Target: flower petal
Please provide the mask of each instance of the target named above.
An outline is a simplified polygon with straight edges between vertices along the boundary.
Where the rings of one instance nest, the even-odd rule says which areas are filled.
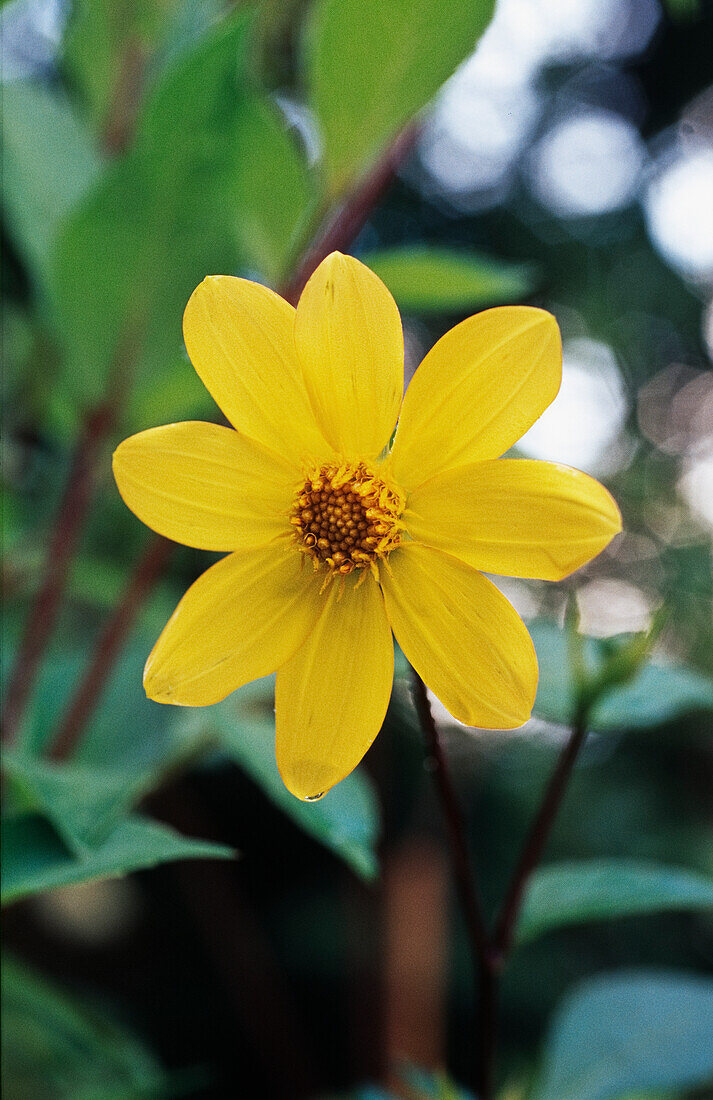
[[[378,277],[356,259],[334,252],[321,263],[307,283],[297,307],[295,341],[304,370],[305,380],[320,427],[333,447],[347,457],[374,457],[386,446],[395,425],[403,391],[403,333],[398,309],[390,293]]]
[[[377,735],[385,717],[393,680],[393,643],[381,591],[371,576],[356,590],[353,577],[348,580],[340,596],[338,582],[331,585],[326,605],[315,629],[290,661],[278,670],[276,685],[276,750],[278,767],[287,788],[300,799],[312,799],[327,791],[355,768]]]
[[[226,276],[210,276],[199,285],[191,297],[184,313],[183,328],[186,348],[197,373],[230,422],[241,432],[300,465],[331,452],[317,426],[304,383],[294,344],[294,308],[267,287],[243,279]]]
[[[561,379],[561,339],[555,318],[544,310],[519,306],[489,309],[461,322],[438,341],[415,373],[405,397],[391,458],[394,476],[405,489],[414,488],[437,473],[462,464],[498,457],[519,439],[557,395]]]
[[[173,540],[197,548],[219,551],[262,545],[289,530],[288,514],[299,480],[294,468],[273,453],[229,428],[203,422],[184,422],[151,429],[137,434],[122,442],[114,453],[113,469],[118,488],[126,504],[148,527]]]
[[[517,727],[529,719],[537,688],[538,670],[534,648],[527,629],[513,607],[490,581],[466,564],[438,550],[408,542],[389,556],[390,570],[382,570],[382,582],[389,621],[406,658],[454,717],[467,725],[504,729]]]
[[[479,570],[504,575],[553,580],[560,580],[596,556],[621,529],[621,517],[615,501],[601,484],[584,473],[562,465],[536,460],[493,460],[455,468],[428,481],[409,496],[407,522],[412,538],[452,554]]]
[[[325,601],[313,572],[302,569],[302,558],[291,540],[258,549],[240,550],[220,560],[195,581],[182,598],[149,657],[144,672],[144,686],[148,697],[159,702],[199,707],[216,703],[245,683],[274,671],[294,654],[315,624]]]

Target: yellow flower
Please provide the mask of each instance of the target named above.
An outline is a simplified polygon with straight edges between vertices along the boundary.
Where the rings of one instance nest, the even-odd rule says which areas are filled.
[[[123,499],[143,522],[167,537],[196,548],[230,552],[202,575],[184,595],[147,660],[143,683],[150,699],[197,707],[216,703],[245,683],[276,670],[276,754],[283,782],[300,799],[317,798],[356,767],[381,727],[392,689],[394,633],[406,657],[450,712],[464,724],[511,729],[529,718],[537,685],[537,661],[527,629],[509,602],[481,572],[558,580],[597,555],[622,526],[613,498],[597,481],[571,468],[539,461],[499,459],[543,412],[559,391],[562,347],[555,318],[538,308],[508,307],[487,310],[462,322],[436,343],[418,370],[403,401],[403,334],[397,306],[377,276],[353,258],[334,253],[318,267],[295,309],[268,288],[235,277],[206,277],[188,302],[184,318],[184,340],[195,369],[233,427],[197,422],[172,424],[142,432],[124,441],[114,454],[114,474]]]

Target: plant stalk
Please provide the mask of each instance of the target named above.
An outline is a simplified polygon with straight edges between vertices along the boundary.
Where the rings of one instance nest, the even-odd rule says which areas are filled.
[[[586,739],[589,711],[589,705],[581,701],[576,711],[570,736],[561,753],[538,810],[529,830],[497,920],[493,944],[496,955],[502,964],[510,953],[526,889],[532,874],[540,862],[580,751]]]
[[[145,598],[163,572],[173,549],[173,544],[163,537],[155,535],[136,564],[125,590],[100,636],[88,667],[68,707],[49,752],[51,758],[58,761],[70,756],[99,700],[113,667],[133,624],[134,619]]]
[[[367,174],[348,199],[329,217],[306,250],[297,265],[293,276],[279,292],[285,299],[295,305],[309,278],[322,260],[336,250],[345,250],[351,246],[363,228],[372,212],[392,183],[400,167],[413,150],[420,134],[420,124],[414,123],[403,130],[371,172]]]
[[[58,614],[70,567],[88,512],[93,493],[97,461],[113,420],[113,411],[107,402],[99,406],[88,415],[76,447],[67,481],[48,546],[42,581],[31,608],[9,681],[2,716],[2,737],[9,745],[15,738],[36,680],[42,658],[49,641]]]
[[[432,712],[425,685],[416,671],[412,669],[414,701],[429,753],[434,765],[434,776],[445,820],[453,870],[468,935],[475,985],[479,995],[478,1063],[476,1085],[480,1100],[491,1100],[492,1094],[495,1050],[497,1003],[497,976],[490,948],[482,900],[475,872],[471,868],[463,817],[452,782],[446,756]]]

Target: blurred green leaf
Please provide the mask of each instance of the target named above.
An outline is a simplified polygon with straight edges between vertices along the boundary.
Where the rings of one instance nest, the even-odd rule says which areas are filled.
[[[408,1090],[410,1095],[427,1100],[472,1100],[472,1094],[462,1089],[444,1072],[427,1070],[409,1063],[405,1063],[397,1067],[397,1074]]]
[[[402,127],[425,106],[461,62],[473,51],[492,15],[494,0],[444,0],[435,8],[430,0],[317,0],[307,29],[306,64],[310,102],[321,124],[324,141],[325,171],[330,192],[341,193],[373,161]]]
[[[196,713],[196,721],[212,723],[223,748],[254,780],[269,798],[299,826],[339,856],[358,874],[368,880],[376,877],[378,865],[375,849],[379,831],[379,817],[377,803],[371,784],[362,772],[354,772],[336,786],[319,802],[309,804],[296,799],[286,788],[279,774],[275,759],[274,676],[248,685],[205,714]]]
[[[687,869],[619,859],[601,859],[546,866],[534,874],[526,896],[517,932],[519,944],[531,941],[554,929],[568,925],[632,915],[684,909],[713,909],[713,882]]]
[[[142,686],[142,671],[154,638],[139,631],[137,638],[122,651],[86,730],[72,754],[71,764],[101,773],[146,773],[158,778],[210,746],[197,731],[180,720],[183,712],[148,700]],[[45,752],[49,741],[86,668],[87,654],[85,649],[66,646],[61,653],[51,653],[42,668],[37,686],[17,741],[17,755],[29,759],[38,758]],[[161,629],[177,601],[166,591],[157,594],[156,607],[149,607],[142,618],[156,621],[156,630]],[[0,672],[5,675],[12,664],[14,649],[11,638],[5,637],[0,660]]]
[[[360,257],[386,284],[402,310],[419,313],[430,312],[458,312],[478,309],[493,304],[512,301],[528,295],[532,288],[532,269],[525,265],[514,265],[474,253],[423,246],[414,246],[373,252]]]
[[[55,273],[66,359],[64,381],[81,402],[96,400],[114,371],[122,394],[136,379],[156,377],[181,356],[181,317],[190,293],[206,274],[235,271],[240,259],[237,205],[242,166],[238,161],[236,147],[245,108],[244,82],[241,76],[252,22],[251,12],[239,11],[217,24],[191,49],[184,50],[161,74],[147,102],[133,150],[116,163],[64,229],[56,255]],[[164,419],[172,419],[171,408],[165,407]]]
[[[237,234],[246,256],[255,267],[267,277],[273,286],[278,286],[287,273],[291,259],[315,206],[315,197],[304,159],[278,110],[268,101],[255,96],[245,95],[236,128],[234,153],[238,167],[235,177],[235,205],[234,214]]]
[[[50,283],[50,260],[57,236],[64,220],[78,204],[100,174],[100,163],[91,141],[69,103],[58,91],[32,81],[13,81],[2,85],[2,175],[3,207],[14,242],[43,295],[47,294]]]
[[[189,403],[195,403],[196,379],[182,352],[180,322],[188,296],[206,274],[234,271],[242,261],[278,283],[313,204],[312,187],[304,162],[274,107],[248,90],[242,73],[252,22],[251,12],[240,12],[212,26],[201,38],[174,52],[160,73],[141,119],[135,146],[112,170],[69,225],[59,245],[56,274],[67,359],[65,379],[81,400],[98,396],[113,368],[136,382],[137,394],[128,411],[131,425],[146,426],[147,407],[161,382],[161,419],[175,419]],[[203,394],[201,407],[213,409]],[[169,402],[174,392],[178,410]]]
[[[50,1096],[55,1100],[134,1100],[167,1094],[168,1077],[138,1038],[94,1007],[60,990],[10,958],[2,959],[2,1003],[3,1095],[9,1100],[34,1100]]]
[[[713,708],[713,679],[681,665],[660,663],[652,658],[630,682],[610,689],[594,706],[590,720],[591,729],[602,731],[643,728],[662,723],[688,711]],[[540,678],[534,712],[539,718],[567,725],[572,720],[576,691],[570,663],[566,633],[551,622],[540,620],[527,625],[537,650]],[[583,652],[587,668],[595,675],[609,655],[612,645],[626,645],[628,638],[603,640],[587,637],[583,641]]]
[[[233,859],[236,853],[228,847],[185,837],[168,827],[135,815],[120,823],[99,847],[80,859],[68,849],[49,823],[38,814],[25,814],[9,817],[2,823],[2,904],[8,903],[58,887],[91,880],[124,875],[130,872],[150,868],[163,863],[196,858]]]
[[[131,96],[143,80],[142,68],[154,37],[161,24],[164,6],[163,0],[113,0],[109,3],[92,0],[74,0],[63,42],[63,67],[72,85],[77,89],[96,132],[104,130],[110,114],[112,101],[116,95]]]
[[[55,764],[46,760],[5,752],[2,767],[27,808],[41,813],[50,821],[69,849],[81,859],[103,842],[137,801],[154,787],[158,778],[154,769],[91,767],[73,764]]]
[[[172,420],[211,419],[215,417],[215,403],[190,363],[188,357],[184,354],[160,369],[139,379],[131,395],[128,416],[129,423],[139,425],[156,425],[165,422],[168,409]]]
[[[682,21],[694,19],[700,14],[701,6],[700,0],[664,0],[664,5],[671,18]]]
[[[713,1077],[713,981],[681,973],[646,971],[631,971],[599,976],[580,985],[565,1001],[556,1014],[546,1043],[543,1070],[532,1100],[617,1100],[629,1091],[655,1089],[683,1089],[707,1084]]]

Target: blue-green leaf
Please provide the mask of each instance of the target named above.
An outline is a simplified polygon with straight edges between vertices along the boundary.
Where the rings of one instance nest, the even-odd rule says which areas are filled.
[[[621,859],[600,859],[546,866],[535,873],[528,889],[517,931],[518,942],[522,944],[561,926],[632,915],[686,909],[713,909],[713,882],[687,869]]]
[[[547,1039],[541,1076],[532,1100],[616,1100],[639,1090],[678,1090],[704,1085],[713,1080],[713,981],[688,974],[642,970],[601,975],[580,985],[565,1001],[556,1014]]]
[[[532,270],[531,266],[511,264],[475,253],[425,246],[412,246],[371,252],[361,258],[386,284],[402,310],[419,313],[432,312],[454,313],[478,310],[487,306],[517,300],[529,294],[532,288]]]
[[[591,729],[603,731],[642,728],[662,723],[688,711],[713,709],[713,679],[682,665],[650,659],[630,682],[612,688],[595,706],[590,717]],[[572,720],[576,690],[570,663],[566,633],[551,622],[541,620],[528,625],[537,653],[540,672],[538,691],[534,709],[536,715],[549,721],[567,724]],[[608,642],[586,637],[582,642],[585,661],[589,671],[595,672],[603,663]]]
[[[135,815],[121,822],[110,834],[101,845],[80,858],[69,850],[48,822],[39,814],[22,814],[7,818],[2,825],[2,904],[8,903],[61,886],[122,875],[168,862],[198,858],[234,858],[235,852],[226,846],[184,837],[171,828]]]
[[[325,172],[331,193],[341,193],[372,161],[403,126],[425,106],[461,62],[474,50],[477,41],[491,18],[495,0],[442,0],[436,9],[430,0],[317,0],[307,31],[307,71],[310,103],[321,124],[324,141]]]
[[[27,809],[43,814],[51,823],[69,849],[81,858],[104,841],[136,802],[156,785],[157,777],[155,768],[85,766],[71,763],[55,764],[47,760],[6,752],[3,761],[3,769],[13,785],[15,795]]]
[[[57,236],[65,220],[100,175],[100,161],[91,141],[69,103],[59,92],[37,82],[19,81],[4,84],[2,88],[2,122],[3,126],[2,159],[3,205],[15,245],[27,264],[42,294],[47,295],[50,279],[50,260]]]

